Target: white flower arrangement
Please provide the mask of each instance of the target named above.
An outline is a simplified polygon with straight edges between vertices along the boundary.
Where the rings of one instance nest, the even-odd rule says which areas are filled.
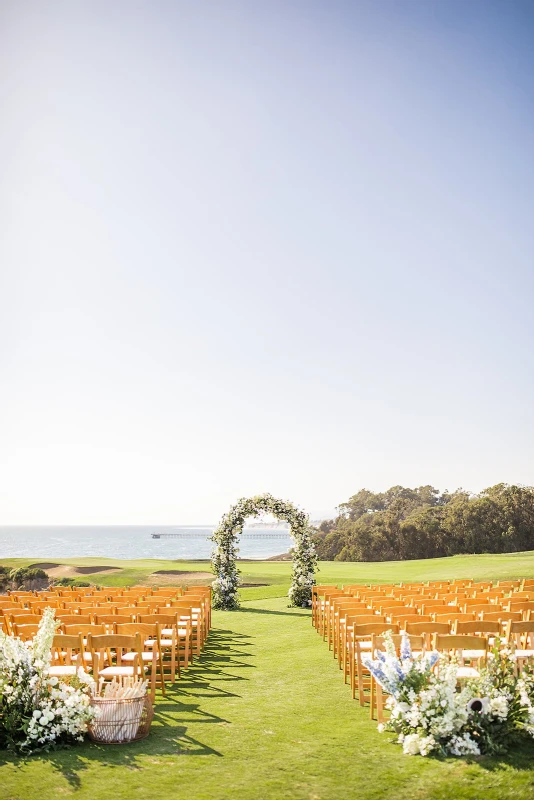
[[[377,660],[366,654],[361,659],[375,679],[390,694],[386,703],[392,714],[386,724],[379,725],[380,732],[389,731],[396,733],[405,754],[426,756],[434,752],[455,756],[476,756],[486,753],[505,751],[520,735],[534,736],[534,675],[530,668],[517,675],[516,661],[512,652],[506,649],[500,650],[497,644],[479,678],[469,680],[459,686],[457,680],[458,664],[434,653],[415,658],[411,655],[408,637],[403,638],[399,658],[396,654],[391,635],[388,631],[384,636],[386,643],[386,653],[377,653]],[[441,668],[437,674],[432,669],[439,659]]]
[[[239,608],[238,590],[240,581],[236,561],[238,553],[237,540],[243,529],[245,521],[248,517],[263,513],[269,513],[281,520],[288,522],[295,545],[292,552],[293,558],[292,582],[288,594],[291,606],[311,607],[312,587],[315,583],[315,574],[317,567],[317,558],[315,548],[311,538],[308,518],[306,514],[287,501],[277,500],[268,493],[250,498],[241,498],[222,519],[219,526],[211,538],[215,542],[212,554],[212,568],[216,576],[212,584],[214,608],[230,610]]]
[[[53,610],[46,608],[37,633],[32,642],[24,642],[18,638],[8,636],[0,630],[0,745],[26,753],[71,741],[82,740],[88,725],[94,716],[89,697],[94,681],[81,668],[74,677],[60,680],[49,675],[52,642],[57,626]]]

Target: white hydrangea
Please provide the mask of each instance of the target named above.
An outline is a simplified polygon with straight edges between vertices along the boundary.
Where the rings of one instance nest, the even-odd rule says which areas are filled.
[[[11,739],[11,744],[26,753],[64,738],[81,740],[94,715],[89,696],[94,680],[80,669],[74,678],[60,681],[48,674],[53,637],[57,626],[52,609],[45,609],[38,631],[32,642],[23,642],[19,638],[8,636],[0,630],[0,697],[16,711],[20,721],[20,739]]]
[[[477,743],[472,738],[468,732],[466,732],[461,735],[454,736],[449,740],[448,749],[451,755],[458,756],[474,755],[475,756],[480,755],[480,749]]]

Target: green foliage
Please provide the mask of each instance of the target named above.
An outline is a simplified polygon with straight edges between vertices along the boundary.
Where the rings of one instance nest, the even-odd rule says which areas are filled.
[[[66,577],[55,579],[54,584],[56,586],[62,586],[67,587],[71,586],[76,587],[89,587],[93,585],[90,582],[82,580],[82,579]]]
[[[319,558],[326,560],[357,561],[386,561],[433,558],[462,554],[518,552],[534,548],[534,488],[503,484],[498,484],[474,496],[461,489],[453,493],[440,492],[430,485],[413,489],[395,486],[383,493],[373,493],[365,489],[352,496],[347,502],[340,505],[338,519],[323,523],[313,536]]]
[[[22,566],[13,568],[0,565],[0,591],[17,590],[29,591],[40,590],[48,586],[50,582],[49,577],[43,569]]]

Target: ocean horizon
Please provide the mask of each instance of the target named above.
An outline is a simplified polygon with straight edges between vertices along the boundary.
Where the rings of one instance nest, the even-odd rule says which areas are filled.
[[[0,564],[2,558],[33,558],[37,559],[91,557],[122,559],[204,560],[210,558],[213,544],[209,539],[217,525],[121,526],[49,526],[0,526]],[[239,540],[240,558],[263,560],[287,552],[292,545],[292,540],[288,530],[277,528],[250,528],[246,527]],[[181,538],[166,538],[165,534],[177,535]],[[154,539],[152,534],[164,537]]]

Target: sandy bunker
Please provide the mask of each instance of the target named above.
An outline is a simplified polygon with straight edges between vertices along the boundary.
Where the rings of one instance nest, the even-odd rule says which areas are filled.
[[[38,568],[43,569],[46,573],[52,577],[78,577],[83,575],[106,574],[111,574],[120,571],[120,568],[99,565],[91,566],[86,566],[64,565],[48,562],[31,564],[32,568]]]

